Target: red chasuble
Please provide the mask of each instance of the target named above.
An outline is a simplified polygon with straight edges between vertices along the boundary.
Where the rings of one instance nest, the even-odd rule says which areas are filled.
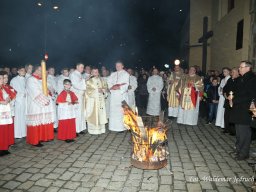
[[[57,138],[60,140],[71,140],[75,138],[76,138],[76,124],[75,120],[77,119],[70,117],[72,118],[60,117],[58,125],[58,134]],[[63,90],[59,95],[57,98],[56,104],[57,103],[60,105],[57,107],[61,107],[61,110],[69,110],[73,110],[74,106],[73,106],[76,102],[77,104],[78,99],[74,92],[70,91]],[[68,102],[72,104],[68,105]],[[64,112],[66,111],[62,111]]]

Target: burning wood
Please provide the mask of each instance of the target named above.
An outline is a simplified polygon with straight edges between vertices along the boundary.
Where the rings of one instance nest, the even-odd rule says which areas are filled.
[[[127,103],[123,100],[122,105],[124,112],[124,123],[126,128],[131,131],[132,140],[133,144],[132,159],[136,160],[140,162],[153,162],[151,163],[166,161],[168,153],[166,149],[167,140],[167,136],[166,134],[167,130],[167,126],[160,120],[150,116],[145,117],[141,117],[129,107]],[[142,118],[144,121],[143,123]]]

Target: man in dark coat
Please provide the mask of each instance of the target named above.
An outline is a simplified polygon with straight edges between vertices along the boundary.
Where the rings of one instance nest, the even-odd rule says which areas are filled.
[[[252,116],[249,110],[251,102],[256,98],[256,77],[251,70],[252,66],[250,62],[246,61],[241,61],[239,68],[240,77],[237,78],[236,83],[233,90],[233,94],[234,98],[230,94],[228,98],[232,107],[232,112],[230,116],[230,122],[233,122],[235,124],[236,134],[236,146],[237,160],[244,160],[248,158],[249,154],[251,139],[251,129],[250,125],[252,120]]]
[[[230,120],[230,116],[232,112],[232,107],[230,107],[229,102],[230,101],[226,98],[229,96],[230,91],[234,90],[235,85],[236,81],[236,80],[239,76],[238,68],[233,68],[231,72],[231,78],[229,78],[226,84],[223,88],[223,94],[225,98],[224,108],[225,108],[224,116],[225,130],[222,132],[227,133],[228,131],[230,135],[235,135],[235,128],[234,123],[231,123]]]

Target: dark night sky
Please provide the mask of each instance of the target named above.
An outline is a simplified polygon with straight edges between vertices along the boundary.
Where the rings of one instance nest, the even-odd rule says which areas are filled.
[[[188,0],[109,0],[75,0],[41,1],[43,6],[39,7],[37,4],[39,1],[25,0],[0,0],[0,64],[3,66],[23,65],[29,62],[33,64],[38,63],[43,58],[45,47],[49,57],[48,65],[56,66],[59,69],[66,66],[71,68],[77,62],[81,61],[88,65],[113,67],[115,60],[120,59],[124,60],[126,65],[130,67],[151,67],[154,65],[160,67],[179,56],[179,49],[181,37],[181,29],[188,14],[189,6]],[[55,4],[59,6],[58,12],[52,9]]]

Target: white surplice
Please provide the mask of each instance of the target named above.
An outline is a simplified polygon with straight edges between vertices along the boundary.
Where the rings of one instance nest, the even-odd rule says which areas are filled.
[[[161,115],[160,114],[161,108],[161,92],[163,88],[163,82],[162,77],[161,77],[158,75],[153,75],[148,78],[147,85],[147,89],[149,93],[149,95],[147,109],[146,113],[150,115],[157,116]],[[151,89],[155,88],[156,90],[154,91]]]
[[[70,79],[72,83],[72,87],[71,90],[75,93],[78,98],[78,104],[75,104],[76,114],[76,132],[78,133],[85,130],[86,129],[85,112],[85,103],[84,99],[85,95],[86,87],[85,79],[83,78],[81,73],[79,71],[75,70],[70,75]]]
[[[69,79],[70,78],[63,75],[60,75],[57,80],[57,93],[59,94],[64,90],[64,86],[63,82],[65,79]]]
[[[218,87],[219,99],[218,107],[217,112],[216,121],[215,125],[220,127],[223,128],[225,127],[224,122],[224,117],[225,109],[224,107],[225,99],[223,95],[223,91],[222,93],[223,88],[226,84],[228,80],[230,77],[231,76],[226,76],[225,78],[221,80],[220,86]]]
[[[53,112],[54,112],[53,102],[51,98],[51,96],[45,96],[42,91],[42,80],[37,79],[33,75],[26,80],[26,122],[27,126],[34,126],[50,124],[50,123],[54,123],[54,116]],[[45,105],[45,104],[49,102],[49,105]]]
[[[26,89],[25,85],[26,81],[25,77],[20,76],[18,75],[11,80],[10,84],[17,92],[17,94],[14,103],[14,126],[14,137],[17,138],[21,138],[26,137],[26,95]]]
[[[123,118],[122,100],[128,102],[128,94],[129,76],[130,76],[126,71],[123,70],[112,73],[108,79],[108,85],[109,89],[114,85],[118,84],[122,84],[124,83],[125,84],[121,86],[119,90],[110,90],[110,104],[109,123],[109,130],[114,131],[123,131],[127,128],[124,127]]]
[[[137,83],[137,79],[136,77],[131,75],[129,79],[129,84],[131,87],[131,89],[128,89],[128,105],[132,108],[134,108],[136,106],[135,99],[135,90],[136,90],[138,85]]]

